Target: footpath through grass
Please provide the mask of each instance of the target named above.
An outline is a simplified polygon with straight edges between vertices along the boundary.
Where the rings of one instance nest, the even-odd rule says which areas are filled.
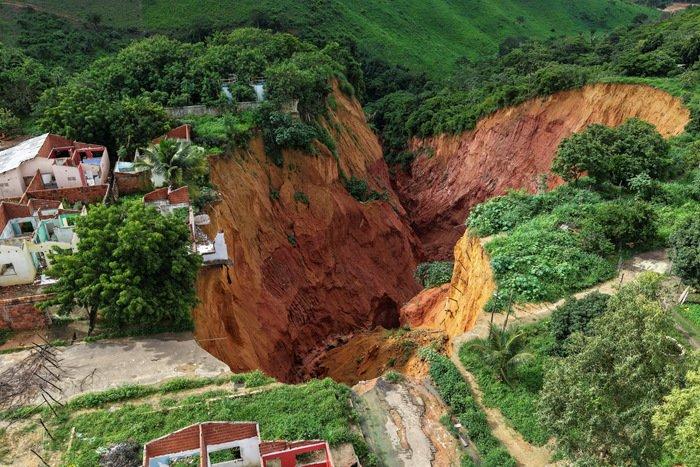
[[[423,349],[420,355],[429,362],[429,375],[435,384],[440,395],[467,432],[470,439],[476,446],[481,461],[480,465],[486,467],[514,467],[516,462],[498,439],[494,437],[488,424],[486,416],[474,399],[468,384],[464,380],[459,370],[449,358],[431,349]],[[465,454],[462,460],[462,466],[474,466],[473,461]]]
[[[539,423],[536,406],[543,380],[545,364],[550,357],[550,350],[553,345],[553,340],[549,331],[549,319],[519,328],[527,332],[527,344],[524,351],[533,354],[534,359],[521,367],[517,371],[517,377],[509,384],[497,380],[493,372],[493,368],[489,367],[482,352],[465,345],[460,348],[459,353],[460,360],[463,364],[475,377],[483,394],[483,401],[487,406],[498,408],[511,425],[530,443],[540,446],[545,444],[550,439],[546,428]]]

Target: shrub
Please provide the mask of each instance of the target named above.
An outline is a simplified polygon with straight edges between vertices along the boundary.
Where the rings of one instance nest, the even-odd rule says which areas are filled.
[[[358,201],[363,202],[382,200],[386,201],[388,199],[388,195],[386,191],[380,192],[369,189],[368,184],[365,180],[353,176],[349,179],[344,179],[343,184],[350,195]]]
[[[676,60],[663,50],[657,50],[645,53],[641,53],[637,51],[631,51],[621,56],[618,61],[618,66],[621,72],[628,76],[641,76],[645,77],[662,76],[667,76],[676,69]]]
[[[0,107],[0,140],[11,137],[17,134],[19,130],[20,124],[19,118],[16,117],[10,110]]]
[[[597,124],[591,125],[583,131],[561,141],[551,169],[567,181],[575,180],[585,173],[600,184],[607,183],[617,186],[628,187],[632,178],[643,173],[655,179],[660,179],[667,175],[672,162],[669,156],[669,145],[652,125],[637,119],[630,119],[615,129]]]
[[[587,333],[590,329],[590,322],[596,317],[606,312],[609,295],[596,292],[594,292],[581,299],[570,298],[562,305],[554,310],[551,318],[550,327],[550,331],[554,340],[553,351],[558,354],[563,354],[565,344],[569,336],[575,332],[580,332]]]
[[[670,255],[673,262],[673,272],[679,276],[684,282],[696,288],[700,288],[700,219],[696,218],[689,218],[671,235],[670,239],[671,251]]]
[[[541,215],[517,227],[507,236],[493,239],[485,247],[491,258],[491,263],[498,287],[490,306],[495,309],[504,309],[509,301],[522,302],[552,301],[578,290],[592,286],[614,275],[615,269],[611,263],[597,254],[584,250],[579,234],[562,224],[560,219],[553,215]]]
[[[399,382],[403,381],[404,378],[402,374],[393,370],[388,372],[384,375],[384,379],[389,382],[393,384],[399,383]]]
[[[414,276],[424,288],[431,288],[436,287],[451,281],[454,262],[438,261],[433,262],[427,262],[419,264],[415,271]]]
[[[467,224],[471,231],[480,236],[486,236],[501,232],[512,230],[518,224],[533,217],[538,213],[540,205],[538,198],[523,191],[510,191],[508,194],[493,198],[483,203],[478,204],[470,213]]]
[[[657,238],[657,230],[656,226],[657,216],[652,206],[645,202],[634,200],[623,200],[602,203],[597,205],[592,215],[583,221],[582,230],[582,235],[586,235],[591,229],[598,230],[610,244],[617,246],[633,246],[648,245]]]
[[[309,199],[307,195],[303,192],[298,191],[294,193],[293,198],[296,202],[299,202],[304,204],[308,206],[309,204]]]
[[[585,68],[576,65],[556,64],[552,64],[536,71],[533,75],[533,89],[535,94],[543,96],[552,94],[558,91],[570,89],[582,86],[588,81],[589,74]]]

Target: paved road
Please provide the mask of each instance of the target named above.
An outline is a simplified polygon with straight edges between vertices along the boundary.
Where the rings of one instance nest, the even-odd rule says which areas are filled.
[[[150,337],[107,340],[90,343],[78,343],[70,346],[57,348],[65,376],[62,380],[62,398],[66,399],[79,393],[102,390],[128,384],[151,384],[177,377],[196,376],[203,377],[220,375],[229,371],[228,366],[216,359],[198,346],[191,333],[178,333]],[[29,351],[0,355],[0,372],[27,356]]]

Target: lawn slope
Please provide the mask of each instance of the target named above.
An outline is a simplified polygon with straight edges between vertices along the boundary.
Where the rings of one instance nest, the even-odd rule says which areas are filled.
[[[69,17],[93,22],[97,19],[105,25],[121,28],[134,28],[141,31],[172,33],[196,38],[217,29],[249,24],[294,32],[306,39],[322,41],[333,40],[354,42],[362,52],[437,77],[450,70],[455,60],[461,57],[476,58],[496,51],[506,37],[543,38],[612,29],[618,26],[630,24],[637,15],[658,16],[658,11],[621,0],[589,0],[583,3],[563,0],[318,0],[301,2],[292,0],[240,0],[234,3],[217,0],[152,0],[144,2],[132,0],[107,1],[65,0],[32,0],[32,4],[44,10]],[[13,42],[8,35],[12,28],[0,29],[0,41]]]

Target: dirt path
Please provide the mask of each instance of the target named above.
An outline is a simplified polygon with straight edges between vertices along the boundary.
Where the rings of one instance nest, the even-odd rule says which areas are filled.
[[[483,401],[483,395],[474,376],[466,370],[459,359],[458,352],[460,347],[465,343],[472,340],[487,337],[491,315],[483,313],[477,318],[476,324],[472,330],[453,339],[451,358],[470,385],[476,401],[484,412],[495,437],[499,439],[519,465],[536,467],[549,465],[553,465],[549,461],[553,453],[548,446],[537,447],[529,443],[516,431],[509,424],[498,408],[486,407]],[[658,250],[637,255],[623,263],[619,273],[616,278],[575,294],[575,298],[581,298],[595,291],[612,294],[617,286],[633,281],[642,272],[651,271],[663,273],[671,267],[666,250]],[[513,314],[509,319],[509,326],[532,323],[548,317],[554,309],[564,303],[563,299],[553,303],[528,304],[516,307]],[[502,325],[505,318],[501,313],[493,317],[495,324]]]

